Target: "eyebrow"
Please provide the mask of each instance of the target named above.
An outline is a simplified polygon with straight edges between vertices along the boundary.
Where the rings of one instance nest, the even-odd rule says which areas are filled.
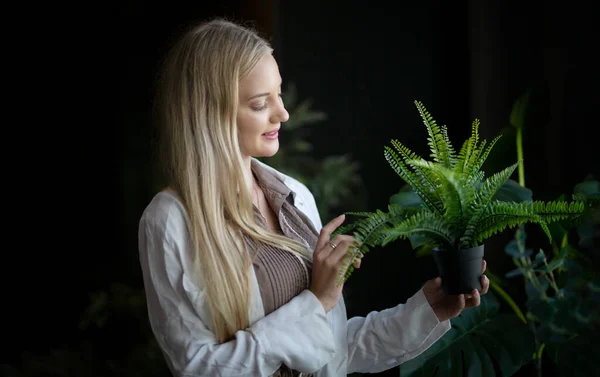
[[[268,94],[270,93],[259,93],[261,94],[257,94],[252,96],[247,100],[250,100],[261,97],[266,96],[270,95]]]
[[[261,97],[266,96],[270,95],[269,94],[267,91],[266,93],[262,93],[254,95],[248,98],[248,100],[250,100]],[[281,87],[283,84],[283,82],[281,81],[279,86]]]

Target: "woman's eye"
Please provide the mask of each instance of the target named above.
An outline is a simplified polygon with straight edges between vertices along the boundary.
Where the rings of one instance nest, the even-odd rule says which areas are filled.
[[[266,109],[267,107],[266,102],[264,105],[256,107],[253,107],[253,110],[256,111],[260,111]]]

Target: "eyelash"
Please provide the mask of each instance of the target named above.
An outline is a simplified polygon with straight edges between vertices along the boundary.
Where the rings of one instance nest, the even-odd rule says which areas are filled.
[[[265,104],[261,107],[257,108],[253,108],[254,111],[262,111],[266,109],[267,109],[267,105],[265,101]],[[284,94],[280,93],[277,95],[282,99],[283,99],[283,95]]]

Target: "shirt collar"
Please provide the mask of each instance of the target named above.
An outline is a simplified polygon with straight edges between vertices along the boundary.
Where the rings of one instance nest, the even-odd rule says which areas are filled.
[[[293,191],[283,182],[281,178],[263,166],[255,160],[252,160],[251,165],[252,170],[257,177],[260,184],[284,197],[288,197]]]

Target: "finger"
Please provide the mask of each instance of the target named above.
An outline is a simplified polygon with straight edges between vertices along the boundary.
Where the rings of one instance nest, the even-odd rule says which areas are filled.
[[[465,307],[467,308],[471,308],[476,307],[480,305],[480,295],[478,291],[477,290],[473,290],[470,299],[466,300]]]
[[[346,235],[336,235],[334,238],[327,242],[326,247],[328,247],[332,253],[333,249],[337,249],[339,245],[346,244],[347,249],[350,245],[354,245],[356,239],[352,236]]]
[[[343,223],[345,219],[345,215],[343,214],[332,220],[321,229],[319,237],[317,241],[317,246],[315,251],[323,249],[327,244],[330,240],[331,234]]]
[[[463,310],[466,306],[466,299],[464,294],[460,294],[458,297],[457,305],[457,309],[459,312]]]
[[[354,237],[346,235],[336,235],[335,237],[326,243],[324,247],[320,249],[316,256],[317,257],[322,260],[328,260],[333,265],[337,265],[340,258],[347,254],[348,245],[352,245],[354,242]]]
[[[442,280],[441,277],[437,277],[437,278],[429,280],[426,281],[423,287],[427,292],[430,292],[435,294],[439,294],[442,292],[441,288],[442,284]]]
[[[486,263],[485,258],[482,262],[482,275],[485,271],[487,266],[487,261]]]
[[[489,288],[490,281],[486,275],[482,275],[481,282],[482,287],[480,293],[481,294],[485,294],[488,292]]]
[[[346,237],[342,236],[335,236],[334,240],[337,246],[331,252],[327,259],[332,259],[332,262],[337,264],[339,260],[344,258],[347,256],[353,259],[352,253],[355,252],[353,243],[354,245],[353,237],[349,237],[353,240],[349,240],[346,235]]]

